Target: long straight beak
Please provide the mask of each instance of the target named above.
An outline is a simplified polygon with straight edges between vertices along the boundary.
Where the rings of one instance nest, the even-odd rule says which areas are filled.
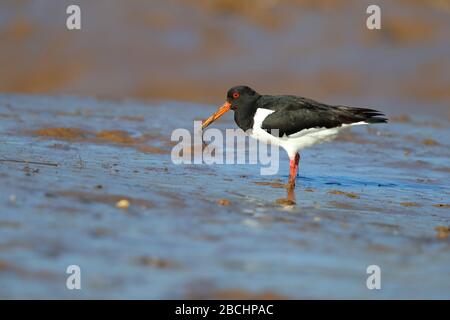
[[[231,103],[227,102],[226,102],[218,109],[219,110],[207,119],[202,122],[202,130],[209,126],[210,124],[219,118],[224,114],[229,111],[231,107]]]

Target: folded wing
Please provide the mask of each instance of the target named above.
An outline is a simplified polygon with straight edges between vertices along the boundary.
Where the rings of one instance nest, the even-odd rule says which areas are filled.
[[[274,112],[267,116],[262,123],[261,128],[269,132],[277,128],[280,136],[294,134],[306,129],[317,128],[330,128],[339,127],[345,124],[350,124],[362,122],[369,123],[385,123],[387,120],[382,112],[368,108],[356,108],[344,106],[332,106],[320,103],[310,99],[294,96],[263,96],[258,102],[258,108],[272,109]]]

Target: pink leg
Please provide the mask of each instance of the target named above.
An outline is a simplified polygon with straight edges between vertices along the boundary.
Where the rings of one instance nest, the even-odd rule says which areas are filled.
[[[300,155],[298,152],[295,157],[296,173],[297,178],[299,175],[299,165]]]
[[[295,187],[295,182],[298,171],[298,167],[300,158],[300,156],[297,152],[294,158],[295,159],[290,160],[290,170],[289,181],[288,183],[289,187]]]

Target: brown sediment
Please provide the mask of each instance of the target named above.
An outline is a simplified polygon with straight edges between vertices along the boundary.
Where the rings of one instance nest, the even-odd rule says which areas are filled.
[[[224,206],[228,206],[232,203],[227,199],[219,199],[217,202],[218,205]]]
[[[392,122],[401,123],[407,123],[411,122],[411,117],[408,115],[399,115],[397,116],[391,116],[389,120]]]
[[[170,269],[175,268],[178,264],[169,260],[165,259],[158,258],[150,256],[141,256],[136,259],[136,264],[140,265],[141,266],[149,267],[161,269]]]
[[[32,36],[37,27],[38,26],[32,25],[30,21],[24,18],[19,18],[12,21],[12,23],[5,28],[0,34],[0,39],[4,40],[13,41],[21,41],[26,40]]]
[[[77,140],[86,138],[89,134],[90,133],[86,131],[81,129],[75,128],[65,128],[59,127],[61,128],[50,128],[35,130],[31,132],[34,135],[59,139],[66,140]]]
[[[13,273],[21,277],[26,278],[30,278],[42,280],[54,280],[59,278],[59,276],[55,274],[48,271],[43,270],[35,271],[31,271],[24,269],[21,267],[4,260],[0,260],[0,273],[7,272]]]
[[[258,300],[284,300],[289,298],[283,295],[278,294],[273,292],[267,291],[260,293],[255,293],[239,289],[229,289],[225,290],[219,290],[212,294],[215,299],[224,299],[229,300],[227,299]]]
[[[450,86],[446,71],[449,67],[448,62],[444,59],[436,59],[430,58],[417,67],[415,71],[415,76],[410,77],[409,81],[403,82],[400,88],[401,93],[410,96],[429,102],[432,101],[447,101],[450,97],[450,92],[448,89]]]
[[[450,204],[435,204],[432,206],[439,208],[448,208],[446,209],[450,208]]]
[[[446,172],[446,173],[450,173],[450,167],[439,167],[434,169],[437,171]]]
[[[114,231],[111,230],[106,228],[100,227],[98,227],[91,230],[89,230],[88,234],[93,237],[98,238],[105,238],[103,237],[111,236],[115,234]]]
[[[439,144],[438,142],[433,139],[429,138],[422,140],[421,143],[426,146],[438,146]]]
[[[166,154],[170,152],[166,150],[161,148],[146,145],[142,145],[137,147],[137,150],[144,153],[155,154]]]
[[[101,203],[116,206],[119,202],[124,200],[128,201],[129,205],[134,205],[145,208],[152,208],[155,206],[153,202],[143,199],[139,199],[121,195],[102,194],[98,193],[77,191],[56,191],[46,193],[46,197],[66,197],[73,198],[81,202],[86,203]]]
[[[260,182],[254,182],[254,184],[262,186],[271,186],[273,188],[286,188],[286,184],[281,183],[277,182],[270,182],[262,181]]]
[[[322,69],[314,74],[314,81],[320,84],[321,89],[330,94],[339,94],[343,93],[352,94],[358,94],[362,92],[364,88],[361,84],[361,80],[353,73],[349,73],[347,69],[328,68],[326,69]]]
[[[268,1],[239,1],[229,0],[209,1],[205,0],[195,1],[190,1],[194,5],[196,5],[203,10],[207,10],[211,14],[229,14],[241,17],[250,22],[257,24],[262,27],[270,29],[271,28],[278,28],[284,22],[279,15],[273,14],[269,14],[269,11],[273,13],[273,9],[277,4],[276,0],[272,2]]]
[[[405,94],[414,95],[414,97],[421,99],[425,101],[429,100],[434,101],[448,101],[450,97],[450,91],[448,90],[450,83],[445,83],[442,81],[434,80],[435,83],[431,84],[430,83],[424,84],[419,81],[417,83],[413,83],[405,84],[405,89],[404,87]]]
[[[162,145],[168,147],[173,147],[179,143],[176,141],[172,141],[168,139],[164,138],[162,138],[161,141],[162,141]]]
[[[371,40],[376,39],[385,40],[398,45],[405,45],[413,43],[421,43],[432,40],[435,35],[436,26],[432,22],[399,16],[398,15],[394,17],[390,16],[383,18],[383,28],[377,32],[368,32],[364,30],[365,40]]]
[[[125,131],[121,130],[104,130],[102,131],[101,131],[96,134],[96,138],[101,141],[114,143],[121,144],[132,144],[130,145],[136,144],[140,142],[139,139],[138,139],[131,137],[129,133]]]
[[[439,239],[447,239],[449,237],[450,233],[450,227],[444,226],[438,226],[434,228],[437,232],[436,237]]]
[[[61,111],[57,112],[57,115],[60,116],[65,116],[82,117],[87,117],[85,118],[92,116],[92,111],[88,110],[79,110],[71,112],[65,111]]]
[[[328,191],[328,194],[339,195],[343,195],[349,198],[357,199],[361,198],[355,193],[351,192],[347,192],[336,190],[332,190]]]
[[[141,122],[145,121],[145,117],[143,116],[128,116],[124,115],[126,116],[120,116],[119,119],[121,120],[137,122]]]
[[[407,207],[420,207],[422,206],[418,203],[414,202],[401,202],[400,205]]]
[[[97,132],[90,131],[77,128],[70,128],[58,127],[56,128],[49,128],[34,130],[30,132],[32,135],[63,140],[81,142],[88,142],[102,144],[112,144],[132,147],[141,152],[155,154],[165,154],[170,151],[157,147],[144,144],[150,140],[157,139],[153,136],[145,135],[138,137],[131,136],[127,131],[121,130],[104,130]],[[61,145],[60,144],[53,145],[57,148]],[[64,149],[71,148],[67,146]]]
[[[378,244],[369,244],[367,248],[372,251],[384,253],[391,252],[392,252],[395,250],[391,247],[386,245]]]
[[[289,299],[289,297],[270,291],[266,291],[259,293],[252,292],[241,289],[224,289],[212,290],[206,287],[203,293],[202,291],[189,293],[187,297],[189,299],[201,299],[234,300],[285,300]]]
[[[314,192],[316,191],[312,188],[306,188],[305,187],[304,192]]]
[[[0,222],[0,229],[3,228],[19,229],[22,226],[21,223],[17,222],[1,221]]]
[[[336,208],[350,210],[354,210],[359,209],[359,207],[353,204],[345,202],[330,201],[329,204]]]
[[[430,0],[426,1],[420,0],[401,0],[405,5],[407,4],[411,4],[422,7],[422,8],[431,7],[442,12],[446,12],[443,10],[445,10],[450,13],[450,1],[446,0]]]
[[[28,50],[22,51],[9,52],[9,56],[18,55],[11,58],[18,62],[11,65],[14,67],[4,68],[7,75],[6,79],[0,77],[0,87],[9,92],[47,93],[51,93],[67,88],[74,79],[80,79],[86,72],[87,66],[82,55],[77,56],[77,58],[69,63],[65,59],[61,59],[61,50],[66,46],[64,42],[69,41],[62,37],[52,42],[52,40],[46,42],[45,50],[40,50],[39,54],[35,55],[33,59],[29,59]]]

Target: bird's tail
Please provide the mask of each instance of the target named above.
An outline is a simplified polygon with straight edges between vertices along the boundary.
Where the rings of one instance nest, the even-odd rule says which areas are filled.
[[[345,110],[348,115],[352,118],[352,122],[356,122],[363,121],[369,123],[387,123],[388,119],[385,114],[380,111],[374,109],[366,108],[357,108],[351,107],[339,106],[339,108],[341,108]]]

